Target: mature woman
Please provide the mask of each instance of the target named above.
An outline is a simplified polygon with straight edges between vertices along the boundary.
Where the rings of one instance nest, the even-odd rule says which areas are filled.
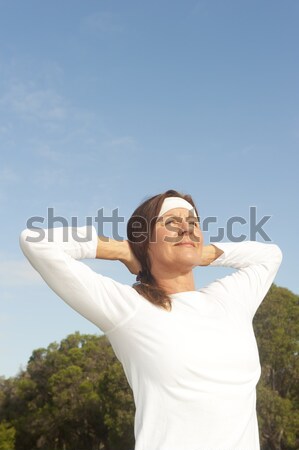
[[[256,409],[256,387],[261,371],[257,346],[252,325],[254,315],[274,279],[282,259],[281,251],[276,245],[247,241],[204,246],[197,210],[191,197],[174,191],[168,191],[141,203],[128,222],[128,241],[118,241],[97,237],[95,228],[79,227],[75,237],[72,229],[54,228],[52,240],[47,229],[41,242],[32,242],[38,233],[26,229],[21,235],[21,247],[25,255],[51,288],[72,307],[97,326],[105,333],[122,365],[133,392],[136,407],[135,426],[136,450],[260,450]],[[86,258],[121,260],[132,273],[138,274],[138,282],[132,287],[100,275],[78,260]],[[199,290],[195,289],[193,271],[194,267],[207,265],[234,267],[237,271]],[[85,239],[88,231],[92,231],[89,240]]]

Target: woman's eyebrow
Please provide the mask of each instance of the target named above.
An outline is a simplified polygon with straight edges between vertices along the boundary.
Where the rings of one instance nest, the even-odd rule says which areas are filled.
[[[176,219],[181,218],[183,217],[171,214],[167,214],[169,215],[164,216],[164,218],[169,217],[175,218]]]
[[[163,215],[163,216],[158,218],[157,221],[158,222],[163,222],[163,220],[165,220],[170,217],[176,220],[182,220],[185,218],[185,220],[189,221],[190,220],[195,220],[199,222],[200,222],[200,217],[196,215],[191,214],[186,217],[184,217],[178,216],[170,213],[170,214]]]
[[[194,220],[198,221],[200,220],[199,216],[190,215],[186,216],[179,216],[171,214],[167,214],[169,215],[162,216],[164,217],[159,220],[162,220],[170,217],[176,220],[182,220],[184,219],[188,221],[189,220]]]
[[[169,218],[173,219],[180,222],[181,221],[184,219],[186,220],[187,218],[184,217],[171,214],[168,215],[163,217],[165,221],[166,220]]]

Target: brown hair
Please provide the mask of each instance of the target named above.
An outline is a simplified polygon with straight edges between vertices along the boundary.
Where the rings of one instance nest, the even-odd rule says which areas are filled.
[[[137,278],[138,282],[133,286],[138,293],[157,306],[162,307],[167,310],[171,310],[171,300],[164,290],[159,286],[151,273],[151,269],[150,260],[148,254],[148,248],[162,204],[165,198],[170,197],[179,197],[188,201],[194,208],[196,215],[198,216],[197,210],[191,196],[180,193],[174,190],[169,190],[164,193],[152,197],[146,200],[137,207],[130,218],[127,225],[127,235],[129,244],[132,251],[135,256],[141,264],[142,269]]]

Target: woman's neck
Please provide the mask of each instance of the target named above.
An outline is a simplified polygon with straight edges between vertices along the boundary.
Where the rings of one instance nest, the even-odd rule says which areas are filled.
[[[163,277],[158,277],[160,276],[154,277],[157,283],[168,295],[181,292],[193,291],[195,290],[195,286],[193,273],[192,271],[185,274],[175,275],[176,274],[163,275]]]

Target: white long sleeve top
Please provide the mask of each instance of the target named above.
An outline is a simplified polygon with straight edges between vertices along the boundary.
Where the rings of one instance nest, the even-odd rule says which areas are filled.
[[[45,230],[45,237],[39,242],[30,242],[25,238],[36,237],[38,232],[24,229],[20,238],[20,245],[25,255],[50,287],[69,305],[101,329],[109,340],[123,368],[133,392],[136,409],[135,418],[135,450],[260,450],[256,408],[256,387],[261,371],[258,350],[252,324],[253,317],[274,279],[282,259],[282,253],[277,245],[246,241],[238,243],[216,243],[224,253],[210,265],[231,267],[237,269],[232,274],[216,280],[200,290],[171,294],[172,312],[167,311],[154,305],[140,295],[130,285],[125,285],[97,273],[80,260],[87,258],[95,258],[98,241],[95,227],[81,227],[76,229],[77,236],[83,238],[90,234],[88,242],[78,242],[71,228],[56,228],[52,230],[53,239],[49,239],[49,231]]]

